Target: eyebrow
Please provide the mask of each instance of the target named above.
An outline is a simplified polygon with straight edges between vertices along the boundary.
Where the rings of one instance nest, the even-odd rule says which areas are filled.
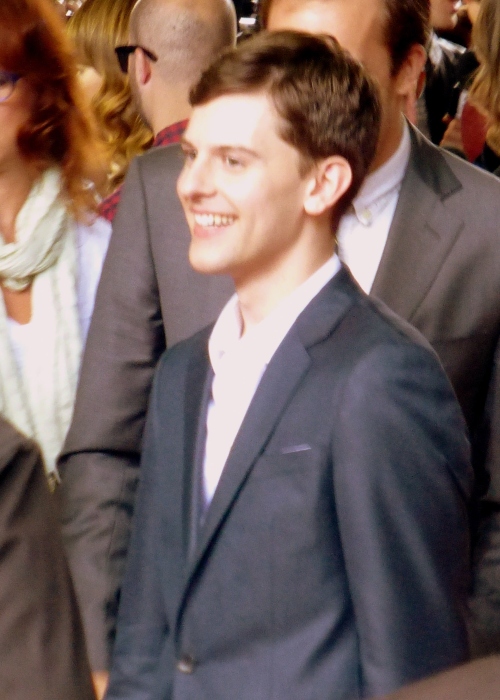
[[[229,153],[233,153],[247,155],[254,158],[262,158],[255,150],[239,145],[222,145],[217,145],[210,148],[211,151],[218,155],[225,155]],[[181,147],[193,148],[193,149],[197,150],[195,145],[191,143],[184,135],[180,141]]]

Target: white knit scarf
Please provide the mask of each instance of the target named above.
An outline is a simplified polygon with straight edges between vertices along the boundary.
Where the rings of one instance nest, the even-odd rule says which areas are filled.
[[[4,286],[14,290],[22,290],[32,284],[32,303],[31,332],[36,341],[27,348],[21,373],[14,356],[8,333],[7,315],[2,293],[0,295],[0,412],[12,422],[20,431],[36,440],[41,448],[50,480],[57,478],[56,461],[66,435],[72,413],[82,346],[79,326],[76,285],[77,279],[76,227],[59,198],[60,188],[60,177],[57,170],[48,170],[36,183],[16,219],[16,238],[14,243],[5,243],[0,238],[0,277]]]

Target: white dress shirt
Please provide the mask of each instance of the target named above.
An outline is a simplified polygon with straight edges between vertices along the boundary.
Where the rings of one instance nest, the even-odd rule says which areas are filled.
[[[354,277],[365,292],[370,292],[383,252],[396,207],[402,182],[410,158],[411,142],[408,125],[405,120],[402,140],[397,150],[389,160],[367,177],[347,213],[342,217],[337,234],[339,257],[350,269]]]
[[[233,443],[264,372],[272,357],[299,315],[319,292],[340,269],[339,258],[335,255],[288,296],[266,317],[242,336],[243,324],[237,296],[233,295],[220,314],[209,339],[209,355],[214,375],[212,386],[212,394],[207,413],[207,432],[203,470],[203,486],[205,506],[211,502]]]

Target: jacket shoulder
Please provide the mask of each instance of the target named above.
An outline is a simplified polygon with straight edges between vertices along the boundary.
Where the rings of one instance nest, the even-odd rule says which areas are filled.
[[[409,344],[417,345],[435,355],[429,343],[415,327],[394,312],[384,303],[377,298],[367,295],[356,282],[347,266],[343,265],[341,270],[331,282],[318,297],[318,301],[312,304],[313,314],[309,313],[305,318],[309,324],[309,338],[314,342],[321,339],[325,332],[316,331],[320,326],[320,313],[327,319],[330,308],[340,308],[341,312],[333,311],[333,319],[338,318],[341,324],[345,323],[354,341],[357,337],[363,347],[375,346],[381,344]],[[325,329],[331,330],[325,320]]]
[[[438,194],[443,201],[452,195],[467,196],[475,197],[467,202],[468,207],[472,210],[481,208],[489,204],[500,211],[500,180],[493,175],[483,170],[461,158],[431,143],[417,129],[411,128],[412,142],[408,171],[413,171],[432,189]],[[489,196],[496,197],[492,202]]]
[[[208,342],[214,324],[212,323],[188,338],[177,343],[165,350],[161,356],[157,367],[156,374],[160,381],[168,375],[178,375],[187,369],[192,362],[208,362]]]
[[[136,163],[138,168],[142,174],[152,172],[154,173],[159,171],[164,174],[172,173],[177,177],[183,165],[183,154],[179,144],[175,143],[170,145],[155,147],[152,148],[136,158]]]

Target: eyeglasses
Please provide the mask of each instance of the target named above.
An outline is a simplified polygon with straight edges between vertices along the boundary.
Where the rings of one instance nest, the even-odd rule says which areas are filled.
[[[141,49],[143,52],[151,61],[156,62],[158,61],[158,57],[154,53],[143,47],[139,45],[124,45],[115,47],[115,51],[121,70],[124,74],[128,72],[128,60],[130,55],[134,53],[137,49]]]
[[[0,70],[0,103],[6,101],[12,94],[17,83],[21,76],[4,70]]]

